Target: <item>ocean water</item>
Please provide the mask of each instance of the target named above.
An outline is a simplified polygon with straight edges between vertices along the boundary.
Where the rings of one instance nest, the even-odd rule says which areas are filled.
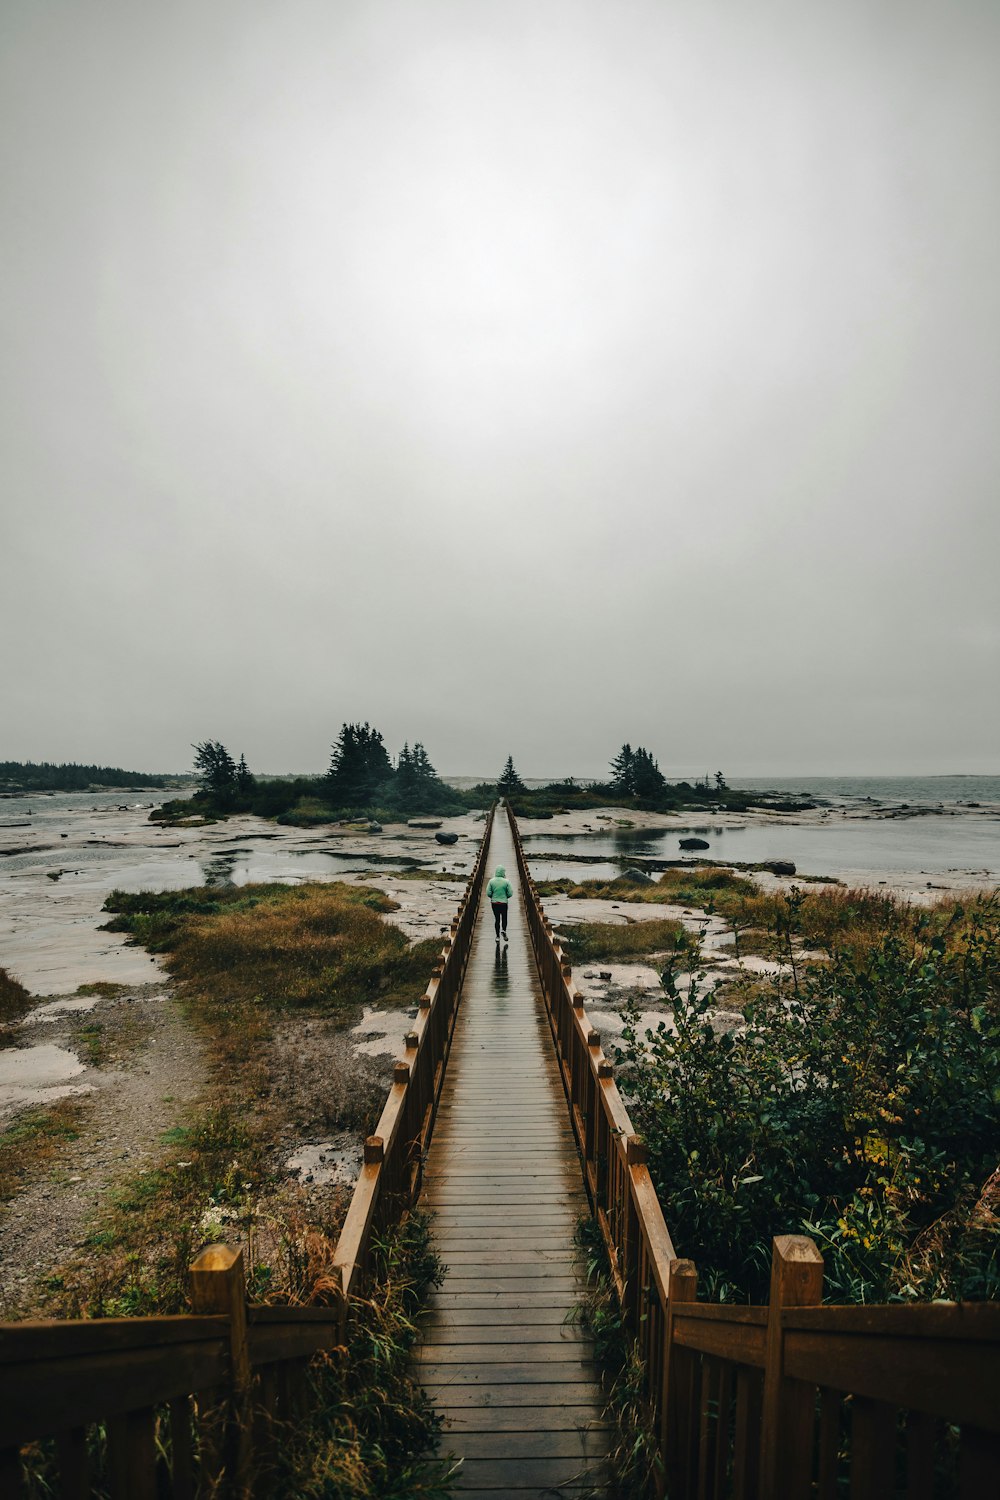
[[[870,798],[879,803],[942,804],[974,802],[1000,804],[1000,775],[872,776],[806,776],[763,777],[733,776],[728,780],[731,788],[759,792],[773,791],[781,795],[850,802],[863,802]],[[466,789],[490,778],[465,776],[448,776],[446,780],[457,787]],[[668,767],[665,774],[672,783],[683,779],[693,783],[704,775],[704,771],[679,773]],[[525,783],[530,789],[545,786],[560,778],[526,778]],[[577,777],[578,784],[586,785],[590,778]]]
[[[880,877],[921,876],[932,883],[938,878],[978,885],[1000,883],[1000,817],[954,811],[908,818],[868,818],[834,810],[822,824],[812,825],[776,820],[735,828],[696,818],[665,830],[620,830],[578,835],[562,835],[533,832],[524,835],[525,845],[536,878],[561,878],[571,873],[598,879],[605,869],[578,863],[555,869],[559,852],[601,856],[621,867],[637,856],[671,861],[690,857],[678,840],[692,835],[706,840],[710,847],[690,852],[699,857],[727,862],[793,861],[798,873],[816,876],[829,875],[861,884]],[[545,853],[556,854],[556,861],[543,859]]]

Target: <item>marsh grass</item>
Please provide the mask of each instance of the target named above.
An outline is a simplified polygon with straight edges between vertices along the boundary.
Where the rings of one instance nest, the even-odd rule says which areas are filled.
[[[9,1025],[22,1017],[31,1004],[31,995],[25,986],[5,968],[0,968],[0,1026]]]
[[[764,890],[750,878],[721,867],[666,870],[654,884],[613,881],[555,881],[538,883],[541,896],[559,893],[572,898],[668,904],[700,910],[725,917],[734,928],[738,951],[788,959],[794,949],[817,950],[827,957],[840,952],[861,959],[890,936],[906,944],[914,955],[929,950],[940,937],[947,935],[950,944],[961,944],[968,935],[975,897],[950,896],[928,905],[912,903],[890,892],[834,886],[811,890]],[[586,957],[613,956],[610,948],[606,953]]]
[[[672,951],[687,944],[687,933],[682,923],[671,918],[621,924],[612,923],[583,923],[567,926],[562,938],[573,963],[645,957],[657,952]]]
[[[241,1001],[272,1007],[312,1006],[350,1020],[361,1004],[377,995],[382,1004],[415,1003],[440,946],[432,940],[411,946],[402,930],[381,920],[381,914],[398,910],[398,904],[376,888],[335,882],[300,886],[250,885],[238,888],[203,888],[167,893],[111,893],[104,907],[115,914],[107,929],[127,932],[151,951],[166,955],[167,969],[183,984],[186,997],[229,1006]]]
[[[47,1284],[47,1307],[69,1316],[119,1316],[181,1311],[186,1305],[190,1261],[204,1241],[223,1234],[246,1246],[250,1280],[260,1296],[309,1301],[314,1271],[301,1257],[302,1236],[334,1241],[349,1199],[346,1190],[298,1211],[282,1165],[283,1144],[298,1138],[300,1103],[284,1072],[279,1073],[276,1035],[311,1023],[338,1028],[354,1022],[363,1004],[376,998],[380,1006],[416,1004],[440,947],[434,940],[411,947],[403,934],[380,917],[397,906],[379,890],[335,883],[300,887],[199,888],[171,893],[112,893],[105,906],[115,914],[111,926],[158,952],[176,981],[182,1007],[205,1041],[211,1073],[206,1100],[187,1131],[167,1143],[172,1161],[128,1180],[106,1203],[84,1250]],[[365,1067],[348,1073],[331,1059],[330,1071],[339,1090],[338,1123],[365,1133],[384,1102]],[[103,1047],[103,1034],[94,1031],[94,1047]]]
[[[55,1159],[60,1150],[78,1137],[82,1106],[79,1100],[64,1100],[44,1108],[33,1109],[22,1112],[0,1130],[0,1202],[7,1202],[35,1176],[40,1165]]]

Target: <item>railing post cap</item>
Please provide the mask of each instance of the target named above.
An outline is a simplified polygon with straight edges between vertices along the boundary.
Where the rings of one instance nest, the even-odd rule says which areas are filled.
[[[393,1074],[393,1082],[396,1084],[408,1084],[410,1077],[410,1068],[407,1062],[400,1060],[395,1063]]]
[[[373,1135],[366,1138],[364,1146],[364,1164],[380,1164],[384,1159],[384,1142],[381,1136]]]
[[[592,1048],[599,1047],[601,1042],[601,1034],[599,1030],[592,1028],[588,1031],[587,1040],[587,1045]]]
[[[202,1250],[191,1264],[190,1270],[200,1272],[226,1272],[231,1270],[242,1257],[242,1250],[233,1248],[221,1242],[209,1246]]]
[[[639,1136],[631,1135],[626,1138],[626,1159],[629,1165],[645,1165],[648,1160],[648,1148]]]
[[[599,1079],[609,1079],[613,1077],[614,1068],[611,1062],[605,1059],[599,1062],[597,1071]]]
[[[583,1007],[585,1002],[585,997],[580,991],[574,991],[572,998],[572,1003],[575,1008],[579,1009]]]
[[[432,1003],[432,998],[427,992],[420,996],[419,1005],[419,1009],[424,1010],[429,1009]]]
[[[419,1037],[416,1031],[411,1030],[406,1033],[404,1038],[405,1044],[408,1049],[415,1049],[418,1045],[419,1041]]]

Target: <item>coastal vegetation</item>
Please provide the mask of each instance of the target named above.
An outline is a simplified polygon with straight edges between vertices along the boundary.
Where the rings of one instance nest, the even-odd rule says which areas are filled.
[[[5,968],[0,967],[0,1027],[14,1022],[24,1014],[30,1003],[30,993],[21,982]]]
[[[259,778],[251,772],[243,755],[237,762],[222,742],[210,739],[194,746],[198,789],[192,798],[167,802],[151,814],[152,820],[167,822],[222,818],[234,813],[250,813],[295,826],[357,821],[393,821],[420,814],[451,816],[482,804],[482,799],[456,790],[441,780],[422,742],[404,743],[394,765],[380,732],[367,723],[344,724],[332,748],[329,768],[323,777]]]
[[[679,965],[667,964],[663,979],[673,1007],[672,1025],[641,1033],[638,1005],[627,1005],[620,1059],[633,1120],[647,1141],[652,1171],[678,1247],[697,1262],[703,1294],[729,1300],[766,1300],[772,1235],[806,1232],[815,1238],[825,1256],[828,1296],[841,1302],[1000,1296],[1000,1172],[1000,900],[995,893],[917,907],[877,892],[751,893],[738,878],[701,877],[701,892],[680,883],[689,872],[669,871],[666,884],[682,899],[759,925],[786,960],[779,972],[747,987],[736,1024],[717,1025],[723,984],[710,984],[694,958],[687,984],[677,984]],[[725,998],[730,1013],[738,985]],[[804,942],[823,954],[803,952]]]
[[[344,723],[332,748],[328,772],[316,777],[258,777],[252,773],[243,755],[237,760],[221,741],[209,739],[194,745],[198,789],[192,798],[171,800],[152,812],[151,821],[170,823],[220,819],[236,813],[249,813],[295,826],[359,822],[391,822],[417,815],[450,816],[485,806],[499,796],[506,798],[520,818],[549,818],[555,813],[605,806],[652,811],[724,809],[743,812],[750,806],[771,806],[767,799],[729,789],[721,772],[694,783],[668,784],[654,756],[645,747],[625,744],[611,762],[608,781],[579,783],[569,778],[531,789],[525,784],[509,754],[495,782],[482,782],[467,791],[449,785],[439,775],[421,741],[405,742],[394,763],[380,731],[366,723]],[[786,812],[804,804],[782,803]]]
[[[81,1253],[48,1286],[48,1309],[62,1315],[97,1316],[179,1311],[186,1305],[188,1265],[207,1232],[224,1233],[245,1244],[253,1296],[306,1302],[315,1297],[329,1266],[348,1196],[340,1189],[304,1202],[288,1181],[283,1159],[306,1130],[348,1130],[360,1138],[372,1128],[384,1102],[385,1086],[377,1067],[337,1041],[337,1035],[358,1019],[363,1005],[377,998],[379,1008],[416,1004],[439,948],[433,941],[410,946],[402,933],[381,917],[395,905],[373,888],[334,884],[203,888],[161,893],[114,893],[107,899],[111,930],[122,931],[165,960],[187,1015],[205,1041],[210,1065],[210,1085],[195,1119],[169,1139],[163,1165],[128,1182],[107,1203]],[[306,1050],[313,1035],[316,1057]]]
[[[0,763],[0,793],[49,792],[72,792],[111,788],[162,788],[178,785],[187,778],[169,775],[127,771],[121,768],[71,763],[27,762],[7,761]]]

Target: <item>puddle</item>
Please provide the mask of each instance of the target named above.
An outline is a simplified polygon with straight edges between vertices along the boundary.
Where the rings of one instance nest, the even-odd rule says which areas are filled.
[[[342,1185],[351,1187],[357,1178],[363,1156],[363,1148],[359,1142],[350,1140],[344,1145],[344,1137],[339,1140],[306,1145],[300,1148],[286,1159],[286,1168],[291,1175],[296,1176],[304,1183],[311,1183],[318,1186]]]
[[[26,1048],[11,1048],[0,1052],[0,1114],[32,1104],[51,1102],[61,1097],[92,1090],[90,1085],[73,1085],[68,1081],[84,1072],[84,1064],[71,1052],[52,1043]]]
[[[404,1048],[404,1038],[411,1025],[411,1013],[401,1010],[388,1012],[366,1007],[361,1019],[351,1032],[352,1046],[355,1052],[374,1057],[401,1055]]]
[[[74,1014],[92,1011],[100,1002],[100,996],[54,1001],[36,1008],[25,1017],[25,1024],[29,1025],[54,1019],[64,1015]]]

